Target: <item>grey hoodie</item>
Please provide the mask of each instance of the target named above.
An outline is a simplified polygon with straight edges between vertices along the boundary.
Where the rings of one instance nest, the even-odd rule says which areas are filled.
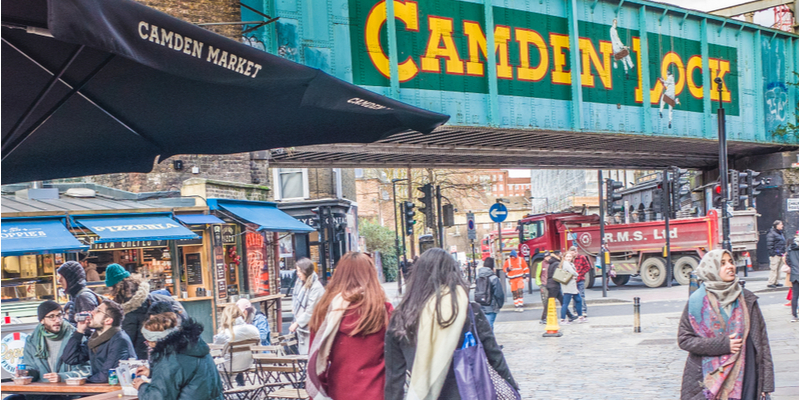
[[[490,306],[481,305],[481,310],[485,313],[497,313],[503,306],[505,299],[505,295],[501,284],[493,270],[482,266],[478,271],[477,277],[489,277],[489,280],[493,294],[492,298],[492,302]]]

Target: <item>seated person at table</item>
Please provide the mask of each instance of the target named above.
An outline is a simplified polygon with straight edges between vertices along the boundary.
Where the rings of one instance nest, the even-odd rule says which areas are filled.
[[[133,385],[138,391],[139,400],[185,399],[190,400],[223,400],[223,392],[221,379],[210,353],[208,345],[200,337],[204,329],[202,325],[190,318],[179,323],[179,318],[173,311],[152,315],[141,329],[147,345],[152,348],[150,369],[141,366],[136,375],[151,377],[151,383],[145,383],[140,377],[134,380]]]
[[[122,308],[116,302],[109,300],[105,300],[91,313],[91,317],[83,321],[78,322],[76,332],[70,337],[62,357],[62,361],[71,365],[77,365],[89,361],[91,368],[91,376],[88,377],[87,382],[92,383],[108,383],[108,370],[117,368],[120,360],[126,360],[130,358],[135,358],[135,352],[129,337],[120,327],[123,316]],[[87,328],[91,328],[95,330],[86,342],[84,339]]]
[[[261,340],[259,331],[255,326],[247,324],[244,320],[244,315],[236,304],[229,304],[223,309],[219,333],[213,337],[213,344],[225,345],[231,342],[237,342],[254,339]],[[231,354],[226,352],[224,355],[225,364],[219,367],[230,373],[237,372],[236,381],[240,386],[244,385],[244,377],[242,372],[249,370],[252,365],[252,355],[249,353],[236,353],[235,359],[231,360]]]
[[[65,320],[62,306],[50,299],[41,303],[38,307],[37,312],[40,323],[36,326],[31,334],[27,337],[24,348],[24,360],[33,382],[64,382],[67,378],[78,377],[86,377],[91,373],[88,363],[71,366],[62,362],[61,357],[68,338],[75,332],[75,328]],[[48,396],[40,395],[15,395],[6,399],[48,400],[65,399],[70,397],[53,395]]]
[[[236,304],[243,313],[243,317],[246,323],[255,326],[259,332],[262,346],[267,346],[271,344],[270,335],[270,329],[268,321],[265,315],[254,307],[248,299],[239,299]]]

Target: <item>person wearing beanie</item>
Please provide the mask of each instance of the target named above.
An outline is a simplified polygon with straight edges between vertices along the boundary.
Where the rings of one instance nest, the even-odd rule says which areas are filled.
[[[86,277],[84,268],[78,261],[68,261],[60,266],[57,270],[59,277],[59,284],[64,291],[69,295],[71,301],[65,305],[65,312],[70,323],[76,325],[75,315],[79,313],[92,311],[101,303],[102,298],[90,289],[86,287]]]
[[[73,326],[65,322],[63,309],[61,305],[51,300],[47,300],[38,305],[37,314],[39,323],[26,339],[24,347],[24,357],[29,373],[33,378],[33,382],[64,382],[67,378],[89,376],[90,370],[88,363],[84,363],[76,365],[68,365],[61,360],[67,341],[75,330]],[[47,396],[34,396],[28,395],[26,399],[43,399]],[[64,399],[69,399],[65,395]]]
[[[270,337],[270,328],[266,315],[254,308],[248,299],[239,299],[236,304],[244,315],[245,322],[254,326],[259,330],[262,346],[267,346],[271,344]]]
[[[130,338],[134,346],[137,359],[148,359],[148,347],[141,332],[142,327],[149,317],[148,311],[153,303],[164,302],[170,304],[170,309],[182,318],[187,318],[186,313],[181,305],[169,296],[151,293],[149,282],[138,275],[132,275],[118,264],[110,264],[106,270],[106,286],[110,288],[110,297],[121,306],[125,316],[122,322],[121,328]]]

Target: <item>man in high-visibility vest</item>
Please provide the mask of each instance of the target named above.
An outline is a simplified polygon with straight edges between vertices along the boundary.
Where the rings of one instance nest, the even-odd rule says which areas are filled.
[[[522,312],[523,302],[523,293],[524,285],[531,274],[528,266],[524,259],[518,256],[516,251],[512,250],[510,253],[510,258],[505,261],[504,268],[510,283],[516,312]]]

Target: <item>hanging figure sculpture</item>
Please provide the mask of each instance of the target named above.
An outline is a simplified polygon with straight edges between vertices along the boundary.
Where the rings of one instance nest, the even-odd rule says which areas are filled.
[[[617,31],[617,21],[615,18],[610,29],[610,36],[612,45],[612,49],[614,58],[613,67],[617,69],[617,61],[622,61],[626,76],[628,74],[629,70],[635,67],[630,55],[630,50],[628,46],[625,46],[621,40]]]
[[[673,112],[673,107],[680,104],[680,102],[675,93],[675,78],[672,72],[668,70],[666,79],[660,78],[658,79],[665,87],[660,99],[659,114],[660,118],[663,118],[663,110],[665,103],[668,105],[669,119],[669,123],[668,128],[671,128]]]

